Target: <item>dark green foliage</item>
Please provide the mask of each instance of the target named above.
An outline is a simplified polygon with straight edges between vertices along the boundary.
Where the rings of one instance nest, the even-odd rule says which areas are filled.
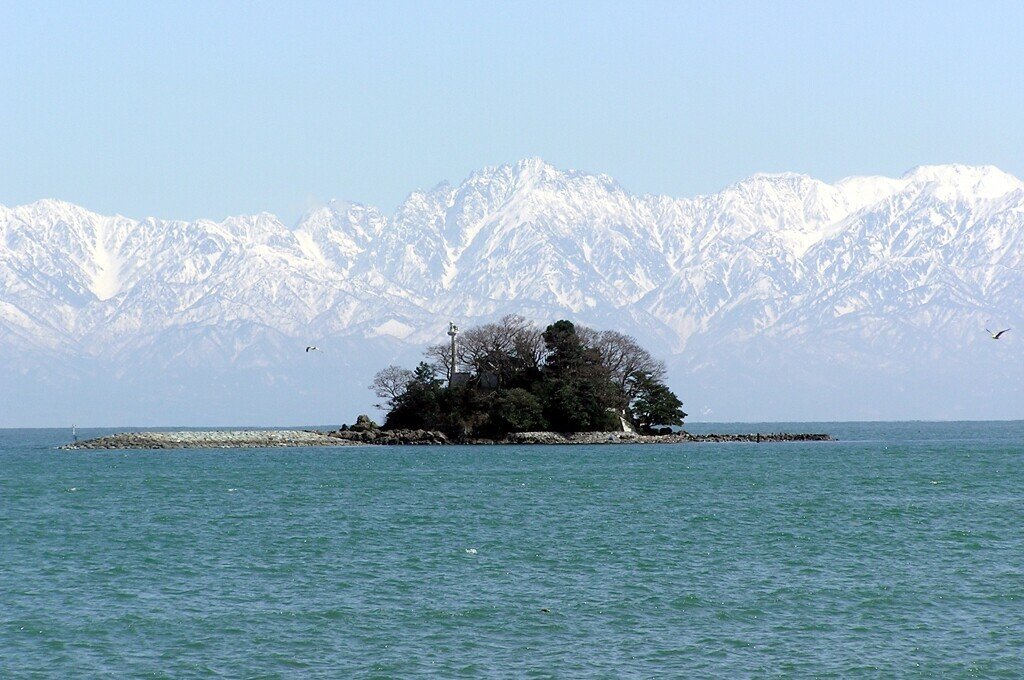
[[[635,381],[635,391],[636,395],[631,406],[633,417],[636,424],[642,431],[650,431],[656,426],[682,425],[685,414],[682,410],[682,403],[674,393],[665,385],[647,374],[638,377]]]
[[[543,415],[544,410],[541,401],[533,394],[523,388],[514,388],[494,395],[491,401],[490,418],[490,430],[497,434],[512,432],[539,431],[547,429],[547,425]]]
[[[584,362],[585,348],[576,331],[574,324],[567,320],[560,320],[547,327],[542,336],[549,354],[544,366],[544,371],[549,374],[558,376],[567,375],[577,370]]]
[[[508,433],[547,429],[566,432],[618,430],[620,413],[644,429],[656,425],[682,424],[681,403],[660,379],[664,374],[664,364],[656,361],[630,337],[608,331],[600,333],[587,329],[578,330],[569,320],[559,320],[541,332],[520,317],[505,317],[500,324],[490,324],[465,331],[465,344],[459,348],[459,365],[474,368],[471,381],[450,388],[438,376],[438,364],[421,363],[411,374],[389,366],[387,377],[396,379],[375,381],[378,396],[391,397],[393,384],[404,384],[404,390],[389,400],[391,408],[385,423],[386,430],[403,428],[441,430],[456,439],[478,436],[499,437]],[[439,344],[426,352],[446,370],[444,348]]]
[[[438,389],[443,385],[443,381],[437,377],[437,371],[436,367],[425,362],[420,362],[417,366],[413,373],[412,382],[425,388],[434,390]]]
[[[549,353],[542,372],[543,380],[541,388],[545,416],[553,430],[566,432],[610,430],[618,421],[615,412],[622,404],[612,382],[610,371],[601,364],[600,355],[596,350],[585,346],[571,322],[563,320],[551,325],[545,330],[543,337]]]
[[[440,424],[442,420],[441,400],[443,383],[436,375],[436,369],[422,361],[413,372],[413,376],[406,386],[404,391],[393,400],[393,405],[385,420],[385,429],[441,429]]]
[[[488,401],[485,394],[467,384],[453,388],[442,390],[439,401],[440,415],[437,429],[442,430],[455,439],[461,439],[470,436],[485,426],[488,419]]]

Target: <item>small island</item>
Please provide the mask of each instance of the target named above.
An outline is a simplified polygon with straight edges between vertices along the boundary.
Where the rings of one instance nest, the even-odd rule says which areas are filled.
[[[631,336],[614,331],[597,331],[560,319],[542,330],[518,315],[511,316],[461,332],[453,323],[449,327],[450,342],[429,347],[415,370],[390,365],[377,373],[370,388],[383,402],[378,406],[387,413],[382,427],[363,414],[351,425],[328,432],[298,430],[192,431],[122,433],[69,444],[64,449],[107,449],[248,448],[389,445],[511,444],[518,445],[676,444],[694,442],[732,442],[833,441],[831,435],[812,433],[691,434],[682,429],[685,416],[680,398],[665,384],[666,368]]]
[[[412,429],[441,431],[454,441],[469,439],[502,439],[514,433],[546,431],[563,433],[626,432],[651,435],[670,433],[684,424],[682,402],[665,383],[666,370],[664,362],[655,358],[631,336],[615,331],[597,331],[560,319],[542,330],[518,315],[509,315],[497,321],[461,331],[452,323],[449,327],[450,343],[427,347],[425,359],[413,370],[392,365],[378,372],[371,387],[387,412],[383,430]]]
[[[693,434],[684,432],[662,435],[645,435],[623,432],[598,432],[560,433],[547,431],[514,433],[500,439],[474,438],[452,441],[443,432],[422,430],[383,430],[371,422],[364,430],[355,426],[342,430],[323,432],[300,430],[233,430],[125,432],[71,443],[58,447],[64,450],[173,449],[251,449],[312,447],[447,445],[458,444],[477,445],[574,445],[637,444],[669,444],[711,442],[789,442],[834,441],[833,437],[827,434],[782,433],[730,434]]]

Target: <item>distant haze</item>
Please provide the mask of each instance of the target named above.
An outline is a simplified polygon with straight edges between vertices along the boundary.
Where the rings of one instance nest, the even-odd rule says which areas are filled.
[[[483,168],[460,183],[412,193],[394,212],[335,200],[311,210],[292,229],[270,214],[188,222],[104,216],[59,200],[0,209],[0,426],[350,423],[376,401],[366,388],[376,370],[394,361],[412,366],[424,345],[442,340],[449,318],[465,326],[515,312],[544,324],[560,318],[630,333],[670,364],[669,382],[695,420],[773,420],[1021,418],[1024,406],[1024,182],[994,166],[920,166],[898,177],[854,177],[832,184],[794,173],[756,175],[705,197],[675,198],[630,193],[609,176],[564,170],[533,157],[513,164]],[[984,327],[1018,329],[993,342]],[[323,352],[303,352],[312,343]]]
[[[990,163],[1024,177],[1023,2],[603,2],[325,2],[62,2],[0,2],[0,203],[11,205],[58,197],[104,213],[195,220],[268,210],[291,227],[306,208],[335,198],[370,202],[390,213],[414,189],[428,189],[441,180],[456,182],[478,168],[538,155],[559,166],[614,175],[631,192],[687,196],[713,193],[757,171],[799,171],[832,182],[851,174],[897,175],[918,163]]]

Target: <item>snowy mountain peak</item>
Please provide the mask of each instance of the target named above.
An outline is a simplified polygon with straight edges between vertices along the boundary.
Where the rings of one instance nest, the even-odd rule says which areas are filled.
[[[949,199],[960,197],[972,199],[988,199],[997,198],[1014,191],[1024,188],[1024,182],[992,165],[975,166],[956,164],[948,165],[926,165],[915,167],[901,177],[910,183],[931,185],[937,191]]]
[[[78,227],[91,224],[99,220],[100,216],[82,207],[72,203],[55,199],[41,199],[29,204],[17,206],[12,209],[14,215],[28,224],[39,227],[52,228],[61,223],[67,227]]]
[[[245,388],[253,396],[289,380],[293,344],[348,345],[352,356],[381,352],[380,360],[444,338],[442,320],[472,323],[515,312],[544,322],[561,317],[630,333],[666,352],[680,382],[743,402],[760,388],[747,383],[745,392],[727,392],[738,376],[778,367],[780,381],[763,398],[788,390],[814,392],[812,365],[823,371],[850,368],[848,396],[875,366],[944,374],[958,361],[999,359],[992,376],[1024,362],[974,333],[987,324],[1024,326],[1024,187],[1018,179],[991,166],[921,166],[898,178],[852,177],[831,184],[797,173],[757,174],[710,195],[679,199],[629,193],[608,176],[555,168],[537,157],[477,171],[460,183],[410,193],[391,215],[371,206],[335,200],[307,212],[291,230],[269,213],[190,222],[103,216],[69,203],[50,199],[0,211],[0,348],[39,385],[53,367],[93,361],[104,367],[96,381],[145,370],[151,384],[173,384],[185,365],[224,377],[254,371],[271,382]],[[377,359],[346,365],[354,384],[365,384]],[[962,393],[934,388],[950,404],[973,404]],[[18,381],[0,369],[0,391],[12,394]],[[863,407],[848,400],[840,415],[864,415]],[[1024,395],[1003,400],[1024,407]]]

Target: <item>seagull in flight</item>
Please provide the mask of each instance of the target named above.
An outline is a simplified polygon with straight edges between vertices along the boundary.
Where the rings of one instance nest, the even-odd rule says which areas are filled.
[[[308,353],[312,351],[322,351],[316,346],[314,346],[310,345],[312,346],[308,346],[305,348],[305,352]]]
[[[1004,333],[1012,329],[1008,329],[1000,330],[998,332],[994,332],[986,328],[985,330],[989,333],[991,339],[995,340],[999,340]]]

